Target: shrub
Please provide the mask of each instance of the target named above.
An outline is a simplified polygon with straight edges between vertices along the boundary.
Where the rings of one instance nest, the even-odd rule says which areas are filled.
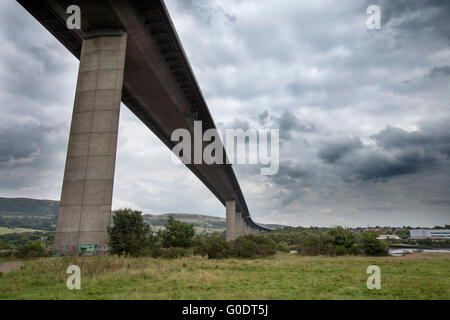
[[[318,255],[335,255],[335,247],[334,249],[330,242],[330,237],[327,235],[310,235],[300,239],[298,244],[297,249],[298,254],[303,255],[309,255],[313,256]]]
[[[203,256],[207,256],[210,259],[221,259],[230,256],[230,248],[228,243],[223,235],[214,234],[210,236],[205,236],[196,240],[197,244],[194,253],[199,254]]]
[[[13,252],[14,254],[13,250],[0,250],[0,258],[4,258],[13,256]]]
[[[329,229],[327,233],[329,237],[330,244],[334,247],[336,255],[357,254],[358,252],[355,235],[349,230],[345,229],[339,226]]]
[[[231,255],[235,257],[243,258],[264,257],[272,255],[276,253],[277,249],[277,244],[272,240],[264,235],[251,234],[239,237],[230,243],[231,247]]]
[[[161,247],[157,246],[147,246],[142,252],[142,256],[148,257],[157,258],[161,256]]]
[[[191,250],[190,250],[186,248],[175,247],[171,247],[169,248],[161,248],[159,249],[160,257],[163,258],[170,259],[174,259],[189,256],[192,254]]]
[[[246,236],[241,236],[230,242],[231,248],[231,254],[233,257],[250,258],[254,257],[256,254],[256,243],[252,241]]]
[[[288,244],[286,242],[282,241],[278,243],[277,244],[277,251],[286,252],[290,252],[290,248]]]
[[[169,218],[165,225],[165,230],[161,232],[162,246],[166,248],[174,247],[183,248],[187,248],[192,247],[193,243],[193,238],[195,234],[195,230],[193,225],[184,223],[176,220],[170,215]]]
[[[370,232],[364,232],[360,234],[360,244],[362,252],[363,252],[368,255],[373,256],[381,256],[388,255],[389,249],[388,245],[383,241],[377,239],[378,235],[378,233],[372,231]]]
[[[10,245],[4,242],[0,242],[0,250],[3,250],[10,249]]]
[[[424,239],[420,239],[416,240],[417,244],[421,245],[432,246],[433,244],[433,240],[428,238]]]
[[[29,245],[27,245],[19,246],[15,254],[18,258],[26,258],[24,259],[31,258],[42,257],[47,256],[45,249],[40,241],[36,241]]]
[[[129,209],[122,209],[114,211],[113,221],[114,226],[109,229],[110,240],[109,243],[109,250],[111,254],[138,256],[143,255],[148,247],[151,246],[152,238],[149,232],[149,225],[144,222],[141,212]]]

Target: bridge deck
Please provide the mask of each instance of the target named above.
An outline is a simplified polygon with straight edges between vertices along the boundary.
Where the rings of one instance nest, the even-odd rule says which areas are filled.
[[[122,101],[149,129],[153,131],[166,146],[172,149],[174,144],[170,139],[172,131],[179,128],[187,128],[193,135],[193,120],[202,121],[203,131],[216,127],[166,8],[162,0],[16,0],[59,40],[75,57],[80,58],[82,39],[91,35],[113,30],[125,30],[128,34]],[[248,224],[254,228],[267,231],[268,229],[253,222],[240,187],[231,165],[201,165],[186,165],[209,189],[224,205],[227,200],[235,200],[238,211],[242,213]],[[68,30],[66,26],[66,7],[75,4],[81,8],[82,30]]]

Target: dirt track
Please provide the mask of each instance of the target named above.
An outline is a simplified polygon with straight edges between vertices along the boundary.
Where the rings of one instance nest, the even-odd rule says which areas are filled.
[[[0,273],[3,273],[16,270],[24,266],[24,263],[22,262],[16,261],[12,261],[10,262],[0,262]]]

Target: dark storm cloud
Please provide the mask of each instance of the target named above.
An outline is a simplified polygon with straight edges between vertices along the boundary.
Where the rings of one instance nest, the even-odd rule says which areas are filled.
[[[290,111],[285,110],[278,116],[272,116],[271,119],[274,127],[279,128],[280,132],[280,139],[284,140],[288,140],[292,138],[292,133],[297,132],[311,132],[316,130],[314,124],[310,123],[299,118]]]
[[[42,146],[45,142],[50,129],[40,126],[29,124],[22,127],[4,128],[0,128],[0,166],[6,163],[30,159],[35,156],[40,152]]]
[[[345,138],[332,142],[327,142],[320,150],[318,154],[319,158],[330,164],[334,163],[341,158],[346,154],[354,150],[362,147],[363,145],[361,141],[358,137],[348,137],[350,138]]]
[[[449,77],[450,75],[450,66],[443,66],[441,67],[433,67],[428,75],[428,77],[433,78],[445,77]]]
[[[443,120],[445,121],[437,122],[433,125],[428,125],[423,127],[416,131],[408,132],[402,129],[389,126],[380,132],[372,137],[381,147],[388,149],[398,148],[403,149],[416,149],[424,153],[437,156],[440,154],[444,156],[446,155],[450,155],[450,128],[448,125],[448,120]]]
[[[182,11],[187,14],[192,15],[196,19],[201,22],[208,25],[212,23],[215,15],[221,15],[227,18],[231,22],[235,20],[235,17],[227,13],[219,6],[212,6],[211,1],[203,0],[183,0],[178,3]]]
[[[371,137],[377,144],[364,146],[358,138],[356,138],[326,143],[319,152],[319,157],[328,164],[335,164],[338,174],[346,181],[372,181],[376,182],[383,181],[396,176],[424,172],[437,166],[443,161],[443,165],[448,165],[448,157],[450,153],[450,129],[436,121],[435,125],[426,125],[416,131],[408,132],[402,129],[389,126]]]
[[[269,114],[268,110],[266,110],[264,111],[257,116],[258,120],[261,125],[264,125],[265,122],[269,116]]]
[[[52,135],[59,134],[62,128],[61,126],[52,127],[45,125],[33,123],[28,123],[22,126],[17,126],[5,128],[0,127],[0,167],[4,167],[13,168],[13,167],[26,165],[28,166],[42,158],[47,156],[47,152],[51,149],[52,141],[53,140]]]
[[[302,179],[309,177],[313,174],[313,170],[305,168],[301,166],[297,163],[290,161],[284,161],[280,164],[278,173],[275,175],[270,177],[271,180],[278,185],[286,186],[290,185],[297,184],[302,181]]]
[[[427,32],[444,37],[450,41],[450,26],[448,22],[450,14],[450,1],[434,0],[417,0],[413,1],[403,0],[392,1],[388,0],[378,1],[376,2],[381,5],[382,15],[382,23],[386,24],[393,22],[394,25],[389,25],[392,27],[398,28],[404,31],[414,33]],[[429,23],[431,19],[433,23]]]
[[[67,128],[63,125],[50,126],[45,124],[33,123],[25,123],[27,124],[10,127],[0,127],[0,190],[19,190],[23,188],[29,188],[39,184],[41,188],[52,188],[56,184],[60,184],[59,180],[64,166],[64,152],[67,145],[66,135],[64,133]]]
[[[342,170],[340,173],[343,179],[348,182],[357,181],[369,181],[376,182],[385,181],[390,178],[397,176],[422,172],[427,169],[429,169],[436,164],[436,158],[416,150],[406,151],[402,151],[395,153],[388,153],[371,150],[365,150],[359,153],[353,154],[353,156],[346,159],[342,164]]]

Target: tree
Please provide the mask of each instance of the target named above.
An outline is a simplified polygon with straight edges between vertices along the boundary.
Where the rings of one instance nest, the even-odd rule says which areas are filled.
[[[166,248],[173,247],[178,247],[185,248],[192,247],[193,243],[193,238],[195,234],[194,225],[181,222],[174,219],[173,216],[169,216],[169,217],[165,225],[165,230],[161,232],[162,246]]]
[[[356,240],[355,235],[351,231],[344,228],[340,226],[328,229],[328,235],[330,236],[330,240],[331,244],[335,247],[337,255],[352,254],[357,254]]]
[[[150,226],[143,221],[142,212],[126,208],[114,211],[113,222],[113,227],[109,228],[110,241],[109,242],[109,250],[111,254],[138,256],[144,254],[145,249],[150,245],[151,241]]]
[[[376,232],[371,231],[369,232],[363,232],[360,236],[360,240],[361,250],[366,254],[372,256],[381,256],[388,255],[389,249],[388,245],[383,241],[376,238],[378,237],[378,233]]]

